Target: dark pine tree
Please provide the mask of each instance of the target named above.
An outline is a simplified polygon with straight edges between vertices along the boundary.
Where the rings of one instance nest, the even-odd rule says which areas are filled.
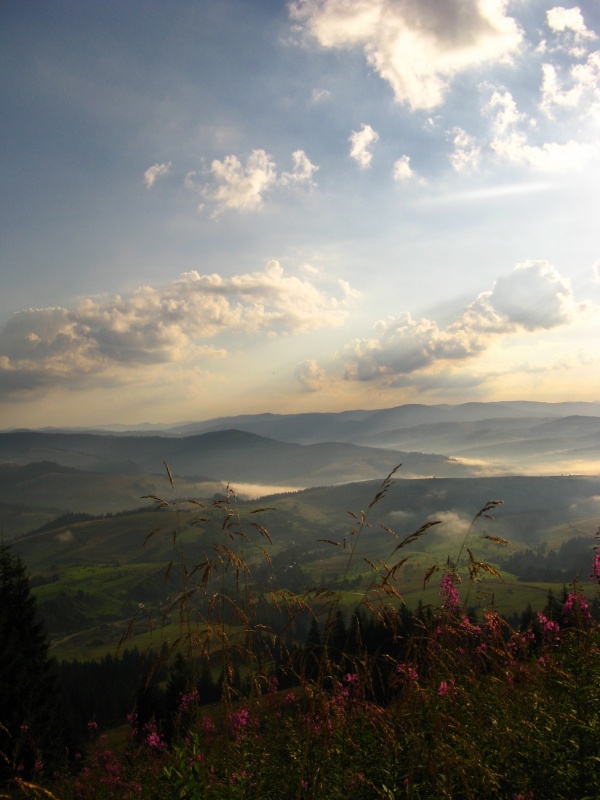
[[[312,618],[310,627],[308,632],[304,650],[304,671],[305,677],[312,682],[318,678],[320,670],[320,663],[323,653],[323,646],[320,626],[317,618]]]
[[[0,702],[0,751],[7,759],[0,758],[0,785],[6,785],[14,774],[24,778],[51,772],[64,757],[64,725],[54,666],[48,655],[48,642],[43,622],[37,618],[35,599],[30,593],[29,583],[22,560],[10,551],[9,547],[0,543]]]

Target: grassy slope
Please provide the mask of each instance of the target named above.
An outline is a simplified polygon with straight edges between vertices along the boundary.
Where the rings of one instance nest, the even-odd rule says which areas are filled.
[[[22,538],[14,544],[34,578],[34,590],[55,644],[54,653],[60,657],[92,657],[114,649],[129,620],[137,614],[135,636],[129,643],[150,644],[150,627],[160,625],[160,610],[178,588],[176,569],[168,586],[163,580],[166,565],[181,555],[173,552],[172,533],[177,530],[184,545],[187,567],[201,563],[221,536],[222,513],[187,505],[179,512],[142,512],[125,516],[82,522]],[[506,504],[498,507],[494,522],[480,517],[469,538],[476,557],[496,565],[503,552],[481,536],[488,534],[509,539],[517,546],[534,545],[546,537],[551,548],[577,535],[590,536],[590,548],[598,524],[593,517],[579,518],[569,516],[583,505],[583,498],[599,494],[598,479],[522,479],[491,479],[398,481],[386,497],[375,506],[347,577],[361,583],[344,591],[344,604],[351,607],[360,600],[371,579],[371,571],[364,559],[393,563],[393,552],[398,542],[382,525],[392,528],[401,539],[430,518],[444,518],[445,524],[434,527],[408,550],[409,560],[398,574],[398,587],[408,604],[438,603],[439,575],[423,592],[423,576],[432,563],[443,565],[448,558],[455,559],[471,519],[491,494],[504,493]],[[346,570],[347,550],[319,540],[342,541],[348,537],[354,521],[347,512],[366,509],[380,484],[372,481],[272,497],[258,503],[238,505],[244,530],[256,534],[250,524],[253,520],[265,525],[273,539],[272,558],[280,553],[301,564],[306,585],[338,585]],[[504,574],[505,583],[490,577],[482,588],[486,596],[470,593],[469,605],[489,604],[494,599],[502,613],[520,611],[530,602],[535,608],[543,605],[550,584],[526,584]],[[262,504],[273,509],[252,517],[249,512]],[[174,622],[164,636],[176,636],[177,626]],[[158,528],[154,536],[144,544],[148,533]],[[155,635],[151,643],[160,645],[160,636]],[[551,586],[558,593],[562,584]]]

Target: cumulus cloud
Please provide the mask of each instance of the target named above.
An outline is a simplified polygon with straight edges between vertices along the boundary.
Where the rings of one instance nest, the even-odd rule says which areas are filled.
[[[358,164],[362,170],[370,167],[372,159],[372,153],[369,151],[373,144],[377,142],[379,138],[379,134],[369,125],[363,123],[359,131],[352,131],[349,140],[351,144],[350,155]]]
[[[309,280],[286,274],[278,262],[272,259],[262,271],[225,277],[216,274],[204,275],[194,271],[183,274],[172,283],[159,287],[144,286],[124,297],[84,299],[74,310],[62,308],[31,309],[14,314],[0,334],[0,386],[6,392],[28,390],[56,384],[79,385],[111,375],[117,381],[133,381],[132,371],[140,367],[189,360],[196,362],[225,357],[227,352],[218,339],[228,334],[247,336],[293,334],[340,324],[345,320],[348,301],[353,297],[350,287],[341,286],[341,296],[336,297],[321,291]]]
[[[402,183],[417,180],[418,182],[422,182],[414,171],[410,165],[410,156],[404,155],[394,163],[393,175],[394,181]]]
[[[518,129],[519,123],[527,123],[530,129],[535,127],[533,121],[518,111],[515,101],[510,92],[506,91],[502,93],[495,91],[483,111],[492,119],[492,138],[489,146],[497,157],[515,164],[520,164],[544,172],[565,172],[582,164],[597,152],[595,145],[572,140],[563,143],[557,142],[545,142],[541,144],[531,144],[528,133]]]
[[[277,179],[276,166],[270,156],[263,150],[254,150],[248,157],[244,167],[235,155],[226,156],[223,161],[213,160],[210,170],[214,183],[203,188],[203,195],[220,209],[234,209],[242,211],[251,211],[259,209],[262,205],[265,192],[274,185]]]
[[[442,330],[434,320],[423,318],[414,320],[408,311],[380,321],[375,325],[375,336],[370,339],[357,339],[347,345],[345,352],[345,376],[346,380],[367,381],[383,378],[398,385],[402,377],[444,361],[456,362],[470,358],[484,351],[495,337],[523,331],[546,330],[571,323],[576,310],[571,286],[547,261],[527,261],[517,265],[511,274],[498,278],[490,291],[481,293],[462,313],[455,321]]]
[[[304,150],[297,150],[292,155],[293,169],[278,175],[276,163],[264,149],[255,149],[248,157],[244,165],[236,155],[228,155],[222,161],[217,159],[212,161],[209,172],[209,180],[201,179],[196,171],[187,173],[184,184],[187,189],[195,191],[214,208],[214,213],[217,214],[225,210],[235,210],[243,212],[257,211],[262,208],[265,196],[268,192],[276,187],[295,186],[303,185],[314,186],[313,175],[319,168],[310,161]]]
[[[581,11],[578,7],[568,8],[569,9],[559,6],[546,11],[547,23],[550,29],[555,32],[571,32],[577,40],[592,40],[598,38],[594,32],[587,29]]]
[[[318,103],[328,100],[332,93],[328,90],[320,88],[313,88],[311,95],[312,100],[314,103]]]
[[[392,87],[396,100],[407,103],[413,109],[429,109],[441,104],[450,82],[459,73],[481,63],[506,60],[519,46],[523,36],[514,19],[506,15],[506,2],[494,0],[398,0],[392,3],[387,0],[363,0],[351,3],[346,0],[293,0],[289,11],[324,48],[362,48],[371,67]]]
[[[144,181],[147,189],[151,189],[155,183],[159,178],[168,175],[171,169],[171,162],[166,163],[155,164],[146,170],[144,174]]]
[[[530,331],[541,329],[549,329],[570,323],[574,317],[575,307],[571,286],[567,280],[561,277],[557,270],[545,261],[527,261],[517,265],[512,273],[497,279],[491,292],[480,295],[479,303],[492,308],[511,323]]]
[[[454,149],[450,156],[450,160],[452,165],[457,172],[460,172],[476,168],[479,164],[481,156],[481,148],[474,137],[468,134],[462,128],[456,128],[453,132],[453,141]]]
[[[295,367],[294,372],[294,376],[304,391],[311,392],[315,392],[322,388],[326,380],[324,370],[322,370],[314,359],[310,359],[302,362]]]
[[[553,118],[558,110],[579,110],[581,114],[592,117],[600,117],[600,50],[589,54],[584,63],[578,63],[571,66],[566,77],[562,77],[554,65],[547,63],[543,64],[543,77],[540,108],[549,118]]]
[[[305,184],[310,186],[314,186],[313,175],[320,168],[311,163],[303,150],[297,150],[292,155],[294,165],[292,172],[283,172],[280,179],[280,183],[284,186],[288,185]]]

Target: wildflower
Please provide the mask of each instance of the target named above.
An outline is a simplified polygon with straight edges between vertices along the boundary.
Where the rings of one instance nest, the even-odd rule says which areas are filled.
[[[498,630],[500,626],[500,619],[499,615],[495,612],[491,611],[484,611],[484,615],[488,631],[491,632]]]
[[[452,572],[447,572],[442,576],[440,595],[444,600],[442,607],[448,610],[460,608],[460,600],[458,592],[455,586],[455,574]]]
[[[544,633],[549,634],[558,633],[560,630],[558,623],[552,620],[545,616],[542,612],[538,612],[537,616],[538,622],[543,632]]]
[[[570,593],[567,598],[562,609],[564,623],[569,623],[569,618],[574,612],[578,612],[585,619],[590,619],[591,615],[586,598],[576,593]]]
[[[204,732],[209,734],[214,732],[216,727],[212,719],[208,717],[203,717],[201,724]]]
[[[596,553],[593,560],[592,567],[592,571],[590,575],[590,580],[594,581],[600,585],[600,553]]]
[[[146,741],[147,745],[154,751],[161,751],[166,748],[166,744],[163,740],[160,735],[157,731],[151,731],[147,736]]]
[[[414,667],[409,665],[405,663],[398,663],[396,670],[397,674],[405,677],[412,681],[417,681],[419,676],[417,671]]]
[[[198,691],[194,689],[190,693],[186,694],[182,694],[179,705],[179,712],[184,713],[188,711],[190,707],[197,701],[199,696]]]
[[[128,714],[126,718],[130,726],[130,729],[132,736],[137,736],[138,732],[139,732],[138,719],[136,712],[135,711]]]
[[[438,694],[441,698],[447,696],[450,691],[451,696],[455,697],[459,695],[455,687],[455,679],[451,679],[448,681],[442,680],[438,690]]]
[[[243,729],[247,724],[249,720],[249,713],[247,709],[242,709],[239,711],[230,713],[228,719],[230,728],[236,731]]]

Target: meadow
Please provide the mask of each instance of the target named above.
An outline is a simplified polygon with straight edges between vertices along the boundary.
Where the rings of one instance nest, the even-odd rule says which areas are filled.
[[[392,472],[361,506],[334,523],[332,510],[324,511],[318,494],[306,515],[327,532],[308,547],[298,543],[300,516],[289,515],[299,498],[289,497],[290,509],[239,503],[233,491],[192,506],[187,500],[154,498],[155,510],[142,512],[147,523],[145,542],[126,534],[127,516],[110,533],[121,548],[112,563],[81,564],[93,537],[85,535],[114,520],[92,520],[71,526],[70,564],[56,564],[57,578],[35,588],[42,608],[58,584],[86,602],[86,592],[104,597],[101,616],[116,618],[104,633],[123,650],[136,644],[155,648],[154,662],[145,672],[126,725],[104,731],[91,716],[86,738],[51,767],[38,758],[27,780],[16,771],[7,784],[10,792],[58,798],[340,798],[597,798],[600,757],[600,641],[597,588],[600,577],[600,556],[589,542],[587,574],[569,586],[524,586],[498,568],[508,544],[497,524],[504,505],[497,499],[485,503],[458,535],[442,536],[442,522],[432,518],[401,535],[388,525],[399,483]],[[138,601],[126,627],[121,624],[132,585],[147,592],[147,602]],[[497,602],[505,585],[519,587],[512,618]],[[169,702],[160,707],[151,703],[153,681]],[[557,525],[550,540],[556,547],[567,532]],[[271,518],[274,529],[288,531],[279,543],[266,522]],[[537,602],[527,609],[529,591],[534,590]],[[355,497],[373,486],[348,489]]]

